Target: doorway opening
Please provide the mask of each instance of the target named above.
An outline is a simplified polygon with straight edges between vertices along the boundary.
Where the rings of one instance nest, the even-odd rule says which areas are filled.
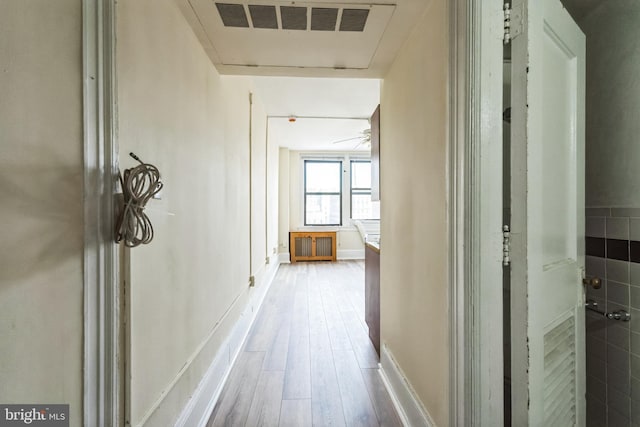
[[[586,36],[587,43],[586,82],[586,274],[588,279],[599,278],[602,285],[585,285],[586,303],[593,308],[593,301],[597,304],[596,310],[586,310],[586,376],[587,424],[595,426],[626,426],[640,423],[640,363],[640,336],[634,322],[640,308],[640,279],[639,258],[636,252],[640,220],[640,197],[637,191],[639,181],[634,169],[640,158],[640,147],[635,136],[639,130],[637,117],[628,113],[640,109],[640,90],[636,77],[640,71],[640,31],[637,24],[640,20],[640,3],[630,1],[607,1],[592,3],[571,0],[562,0],[565,6]],[[607,313],[631,313],[631,322],[606,318],[596,311]]]
[[[640,18],[640,5],[635,2],[604,2],[592,3],[569,0],[561,1],[586,37],[586,97],[585,161],[585,266],[587,281],[584,297],[589,309],[585,313],[586,346],[575,350],[585,353],[586,395],[586,425],[603,426],[635,425],[640,419],[640,401],[634,391],[640,389],[640,363],[640,331],[634,327],[634,315],[640,313],[640,253],[636,252],[640,247],[640,199],[636,190],[640,184],[633,166],[640,157],[640,148],[634,138],[640,129],[630,112],[639,109],[640,90],[634,78],[640,68],[637,23]],[[510,287],[509,278],[506,273],[503,281],[504,303],[504,330],[505,426],[511,423],[510,373],[511,365],[509,309]],[[509,104],[504,102],[504,158],[509,156]],[[504,198],[504,225],[510,225],[509,199]],[[505,161],[505,195],[509,192],[509,163]],[[615,313],[630,313],[631,321],[616,320]],[[509,64],[510,52],[505,49],[505,63]],[[605,317],[597,311],[612,314],[612,318]],[[509,85],[505,79],[505,94]]]

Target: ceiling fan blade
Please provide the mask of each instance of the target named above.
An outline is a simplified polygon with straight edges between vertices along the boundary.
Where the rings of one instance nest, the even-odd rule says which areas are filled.
[[[346,142],[358,139],[362,139],[364,137],[360,136],[356,136],[358,137],[354,137],[340,140],[332,142],[332,144],[343,143],[341,142]]]

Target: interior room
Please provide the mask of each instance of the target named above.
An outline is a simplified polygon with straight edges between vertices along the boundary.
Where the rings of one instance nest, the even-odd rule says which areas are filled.
[[[640,293],[636,247],[640,211],[639,182],[633,166],[640,156],[640,149],[635,139],[638,132],[637,120],[631,111],[637,111],[640,98],[640,87],[635,76],[640,68],[640,48],[637,23],[640,19],[640,4],[632,1],[584,1],[562,0],[565,6],[586,37],[586,243],[586,278],[600,280],[586,286],[586,360],[587,426],[635,426],[640,420],[638,356],[640,337],[636,328]],[[510,134],[511,105],[510,88],[510,49],[505,47],[504,116],[504,183],[504,224],[509,225],[510,217],[509,200]],[[511,370],[510,323],[507,319],[504,323],[505,399],[505,425],[511,425]],[[606,318],[602,313],[630,313],[630,322]],[[510,301],[509,267],[505,267],[504,286],[504,301]],[[505,302],[503,318],[510,319],[510,306]]]
[[[380,258],[381,364],[400,366],[402,374],[411,380],[416,395],[429,407],[432,418],[447,418],[447,365],[446,323],[428,321],[431,317],[446,318],[446,286],[422,287],[423,277],[445,278],[446,253],[438,242],[445,241],[446,109],[446,63],[432,60],[447,55],[444,2],[433,2],[426,8],[415,3],[397,12],[412,13],[429,24],[408,35],[397,55],[385,57],[389,67],[382,82],[363,71],[363,80],[331,78],[305,77],[296,79],[221,74],[233,69],[212,59],[213,51],[223,57],[225,52],[209,49],[196,20],[176,2],[166,1],[151,8],[137,1],[118,4],[118,70],[120,163],[123,167],[132,161],[126,157],[130,151],[156,162],[166,180],[162,199],[148,207],[157,235],[153,245],[131,252],[128,264],[131,278],[130,417],[133,425],[150,424],[173,416],[205,372],[211,372],[212,396],[235,360],[247,330],[279,263],[291,258],[289,232],[307,230],[302,199],[306,156],[327,160],[327,154],[341,145],[343,166],[367,156],[368,147],[357,140],[337,142],[358,137],[371,125],[367,122],[380,103],[380,233],[391,254]],[[344,203],[341,222],[329,221],[337,235],[337,258],[364,259],[363,235],[346,220],[350,211]],[[192,1],[200,17],[220,14],[212,5]],[[443,236],[426,245],[414,231],[427,227],[426,232]],[[144,267],[154,260],[167,260],[149,275]],[[421,293],[429,294],[430,311],[415,299]],[[191,247],[194,235],[200,235],[198,257],[194,258]],[[350,170],[344,167],[342,191],[346,193]],[[431,353],[432,363],[425,367],[419,354]],[[385,51],[382,45],[376,52],[372,68]],[[428,184],[412,189],[410,183],[418,179]],[[193,212],[189,200],[199,200],[199,208]],[[216,29],[233,35],[240,29]],[[176,337],[179,344],[165,340],[166,335]],[[166,356],[160,359],[152,357],[160,351]],[[176,135],[185,143],[172,143]],[[197,283],[212,283],[208,286],[193,286]],[[407,255],[406,246],[416,248]],[[415,268],[406,270],[407,261]],[[428,107],[427,116],[419,112]]]
[[[2,140],[0,162],[1,219],[8,225],[2,257],[0,368],[0,396],[11,402],[59,402],[69,404],[70,425],[96,425],[96,417],[111,417],[132,426],[205,424],[281,264],[291,259],[289,232],[306,230],[303,192],[305,160],[324,160],[341,145],[343,197],[350,201],[337,210],[343,221],[337,224],[335,257],[346,260],[365,259],[364,237],[384,236],[386,256],[380,256],[380,363],[388,378],[383,390],[395,390],[407,409],[404,418],[424,424],[447,425],[450,416],[447,203],[449,33],[447,2],[407,0],[394,5],[371,4],[358,0],[323,13],[326,0],[304,6],[310,31],[298,30],[297,10],[277,11],[278,31],[271,27],[274,16],[244,7],[244,20],[215,2],[194,0],[107,1],[116,16],[113,41],[112,93],[91,93],[91,85],[103,76],[87,58],[94,47],[89,21],[95,2],[63,1],[3,2],[0,8],[0,55],[6,65],[0,75]],[[87,143],[94,135],[85,118],[96,113],[90,100],[111,95],[115,173],[140,164],[129,153],[158,168],[164,188],[144,208],[154,230],[152,243],[117,251],[114,313],[124,339],[106,349],[98,347],[98,338],[107,332],[90,321],[91,308],[107,297],[98,291],[105,280],[89,251],[109,251],[113,248],[93,245],[93,227],[105,233],[104,224],[89,219],[97,208],[85,200],[110,193],[107,185],[100,194],[86,193],[87,184],[110,174],[89,165]],[[380,203],[365,209],[380,210],[380,225],[348,223],[355,201],[368,197],[369,187],[348,187],[354,170],[367,158],[369,118],[380,104]],[[115,362],[112,380],[123,389],[112,390],[114,403],[93,392],[108,379],[91,374],[99,371],[89,354],[102,364],[113,353]],[[110,403],[122,412],[105,414],[100,410]],[[296,126],[304,139],[281,131]],[[317,42],[320,33],[329,38],[329,49]],[[366,29],[360,10],[368,10]],[[322,79],[331,79],[332,88],[322,86]],[[335,31],[323,34],[330,20]]]
[[[531,104],[512,105],[510,91],[516,82],[482,73],[511,59],[509,47],[502,58],[503,29],[515,44],[529,15],[518,13],[528,4],[536,13],[550,5],[565,12],[555,0],[517,2],[512,26],[503,27],[502,2],[423,0],[371,1],[195,0],[9,0],[0,2],[0,222],[4,225],[0,264],[0,406],[45,403],[66,405],[69,425],[198,426],[270,419],[274,423],[351,425],[361,416],[374,425],[449,426],[461,421],[514,425],[514,414],[530,419],[531,396],[515,401],[513,387],[543,384],[543,367],[517,362],[515,340],[527,348],[529,336],[504,319],[553,305],[556,293],[512,309],[516,286],[509,280],[518,262],[504,268],[502,288],[498,275],[507,255],[517,259],[519,233],[510,234],[513,189],[510,138],[500,141],[522,117],[508,111]],[[640,157],[639,130],[640,3],[633,0],[561,0],[586,37],[585,239],[573,239],[570,250],[587,259],[579,281],[572,313],[585,313],[586,346],[572,339],[584,318],[562,330],[571,363],[551,365],[566,374],[545,396],[570,396],[586,381],[586,394],[555,410],[588,426],[640,426],[640,178],[635,169]],[[154,237],[136,248],[116,243],[116,221],[126,207],[119,174],[140,164],[153,165],[163,186],[143,207]],[[504,142],[502,169],[496,157],[483,155]],[[500,335],[492,349],[477,339]],[[576,123],[563,123],[563,131],[576,136]],[[534,68],[513,73],[522,83]],[[249,390],[235,386],[252,374]],[[504,180],[503,205],[494,196]],[[504,212],[488,218],[488,205]],[[550,221],[553,230],[562,231],[561,221]],[[495,182],[487,164],[501,175]],[[581,65],[571,62],[567,76]]]
[[[640,18],[640,4],[632,1],[578,2],[568,1],[567,7],[587,37],[586,148],[586,222],[587,252],[586,271],[588,276],[601,278],[601,287],[587,286],[587,302],[596,301],[598,310],[610,313],[623,310],[631,314],[631,321],[627,322],[608,319],[592,310],[587,310],[586,332],[587,412],[588,426],[624,426],[637,424],[640,420],[639,379],[639,336],[635,327],[640,308],[636,246],[640,200],[638,190],[640,183],[634,169],[640,154],[637,142],[638,124],[631,111],[637,111],[640,100],[640,88],[635,77],[640,69],[640,48],[637,22]]]

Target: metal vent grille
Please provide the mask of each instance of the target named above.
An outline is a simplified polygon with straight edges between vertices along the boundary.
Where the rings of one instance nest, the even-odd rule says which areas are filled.
[[[295,257],[312,257],[312,237],[295,237]]]
[[[575,325],[572,311],[568,318],[545,334],[544,339],[544,401],[545,425],[552,426],[573,426],[576,422],[576,388]]]
[[[249,5],[249,10],[254,28],[278,29],[278,24],[277,19],[276,10],[275,6]]]
[[[224,25],[228,27],[235,27],[248,28],[249,26],[248,20],[243,6],[240,4],[216,3],[217,8]]]
[[[307,26],[307,8],[303,7],[281,6],[280,8],[282,23],[282,29],[289,30],[306,30]]]
[[[333,256],[332,249],[332,237],[316,237],[316,256]]]
[[[340,27],[340,31],[363,32],[366,24],[369,13],[369,10],[365,9],[344,9],[343,12]]]
[[[309,8],[300,6],[280,6],[281,23],[278,22],[277,10],[275,5],[247,5],[251,21],[249,21],[245,7],[242,3],[223,3],[215,2],[216,6],[225,27],[295,30],[308,30],[308,22]],[[339,8],[333,8],[311,7],[310,31],[335,31],[338,23],[338,16],[340,16],[339,32],[364,32],[369,14],[369,9],[355,9],[351,8],[342,9],[342,15]]]
[[[336,27],[337,20],[338,14],[338,9],[334,8],[312,8],[311,23],[311,31],[335,31]]]

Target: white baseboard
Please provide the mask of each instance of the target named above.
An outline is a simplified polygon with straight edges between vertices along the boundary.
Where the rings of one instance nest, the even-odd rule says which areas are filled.
[[[174,426],[205,426],[209,415],[213,409],[210,405],[210,401],[216,402],[222,390],[221,385],[225,383],[230,372],[230,364],[229,343],[227,338],[222,346],[188,403],[183,410],[180,416]]]
[[[280,264],[286,264],[290,263],[290,253],[288,252],[284,252],[286,253],[279,253],[279,256],[278,256]]]
[[[365,259],[365,250],[363,249],[356,249],[354,250],[337,250],[337,254],[336,255],[338,260],[361,260]]]
[[[387,347],[383,345],[381,351],[381,366],[380,373],[383,382],[389,393],[404,426],[414,427],[435,427],[435,423],[426,409],[421,402]]]
[[[205,427],[226,382],[237,357],[255,320],[256,316],[273,281],[277,272],[280,262],[276,262],[267,266],[262,280],[263,284],[255,288],[255,291],[229,335],[222,344],[220,349],[175,424],[176,427],[190,427],[194,426]],[[279,261],[279,257],[272,257]]]

